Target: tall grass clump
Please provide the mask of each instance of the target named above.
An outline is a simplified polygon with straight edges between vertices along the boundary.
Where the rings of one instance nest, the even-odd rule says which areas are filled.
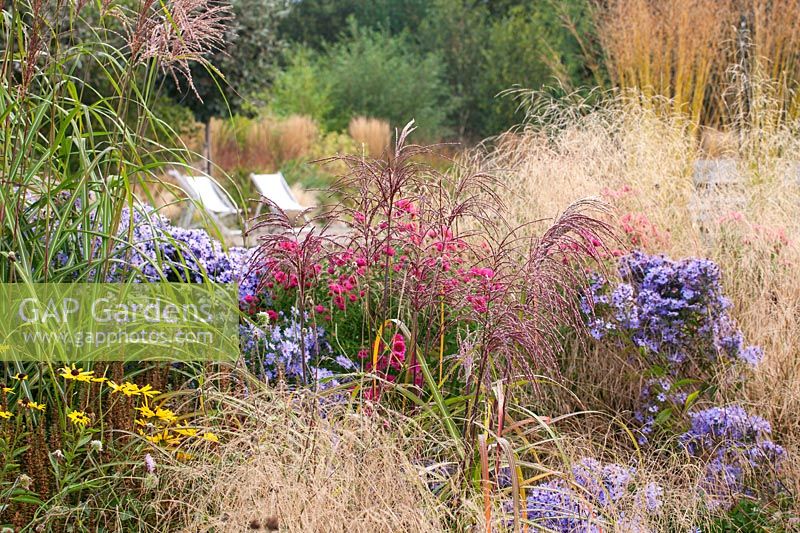
[[[389,148],[391,141],[391,131],[388,122],[378,119],[363,117],[354,117],[350,122],[348,128],[348,132],[355,142],[361,146],[365,154],[371,157],[379,157]]]
[[[222,47],[225,25],[230,19],[229,9],[219,4],[183,0],[168,2],[44,2],[36,0],[4,2],[0,32],[0,283],[24,283],[129,281],[143,278],[167,279],[187,265],[190,254],[173,236],[155,231],[142,243],[142,235],[163,221],[143,203],[153,203],[148,187],[164,164],[185,165],[185,151],[174,148],[177,132],[153,113],[161,77],[173,76],[191,90],[190,64],[199,64],[213,70],[205,55]],[[54,359],[42,362],[7,361],[2,364],[2,452],[4,466],[0,481],[0,522],[5,527],[80,528],[133,527],[147,511],[122,486],[137,486],[143,481],[138,469],[146,433],[133,437],[136,414],[163,391],[165,368],[115,363],[64,361]],[[162,420],[173,424],[176,416],[166,404],[159,402]],[[129,505],[130,512],[120,516],[115,509]],[[144,248],[153,250],[152,257],[139,255]],[[165,249],[175,254],[163,264]]]
[[[254,260],[272,304],[260,337],[267,339],[245,358],[271,382],[312,384],[319,390],[351,390],[367,414],[384,407],[412,412],[417,423],[440,438],[426,459],[437,495],[451,506],[485,486],[483,521],[494,522],[491,480],[502,464],[525,461],[525,471],[537,469],[524,443],[527,433],[551,441],[547,426],[530,413],[506,402],[543,374],[552,374],[566,326],[582,328],[578,303],[584,265],[598,256],[610,234],[608,226],[594,217],[603,210],[600,202],[577,202],[564,208],[539,232],[528,231],[527,225],[506,219],[505,201],[498,195],[493,175],[460,167],[446,174],[421,163],[431,150],[408,142],[411,124],[399,133],[393,152],[378,160],[349,155],[338,158],[348,169],[334,187],[341,202],[333,217],[353,228],[345,236],[329,234],[327,227],[310,227],[298,233],[274,233],[262,237]],[[526,419],[518,441],[505,433],[505,426]],[[281,215],[269,215],[261,222],[272,227],[289,224]],[[514,496],[516,517],[522,511],[517,491]],[[514,475],[517,490],[522,480]]]
[[[196,461],[182,462],[167,454],[155,455],[157,481],[149,490],[161,524],[192,531],[244,531],[248,530],[317,531],[343,530],[352,531],[400,530],[418,532],[446,531],[447,510],[428,489],[413,459],[423,455],[429,437],[400,413],[382,410],[379,416],[366,416],[353,410],[349,402],[332,402],[331,397],[307,391],[282,392],[242,374],[248,391],[247,398],[219,390],[220,378],[209,378],[208,404],[218,406],[206,423],[231,428],[220,433],[222,444],[197,453]]]
[[[793,458],[798,450],[798,430],[791,414],[796,407],[798,331],[797,284],[794,273],[800,250],[797,243],[800,189],[793,155],[800,137],[793,122],[764,120],[767,113],[783,114],[784,100],[772,82],[756,79],[760,114],[739,113],[723,154],[732,162],[733,181],[725,185],[697,186],[693,177],[695,161],[709,156],[693,133],[696,124],[687,114],[673,114],[674,103],[661,97],[606,95],[589,105],[581,101],[554,103],[535,97],[527,125],[498,138],[494,145],[475,156],[474,163],[484,172],[497,172],[510,191],[522,191],[519,202],[509,201],[510,217],[547,217],[584,194],[596,194],[615,206],[615,218],[608,220],[618,231],[622,241],[610,250],[608,266],[616,268],[616,258],[634,249],[689,262],[696,258],[709,258],[719,270],[720,286],[744,340],[763,349],[763,359],[751,368],[737,370],[734,380],[730,372],[716,366],[711,373],[716,385],[706,390],[695,410],[743,405],[748,417],[763,416],[774,440],[786,450],[788,459],[783,460],[778,482],[791,490],[775,500],[776,509],[791,508],[799,474]],[[632,421],[643,383],[652,374],[635,370],[635,360],[621,355],[619,350],[592,344],[587,352],[568,349],[561,355],[561,369],[571,389],[581,396],[549,407],[556,410],[595,409]],[[597,430],[580,424],[581,432]]]
[[[273,172],[292,160],[308,159],[314,152],[321,137],[318,125],[308,116],[293,115],[282,119],[266,116],[252,119],[241,116],[235,116],[229,119],[215,119],[211,121],[212,149],[212,158],[219,169],[229,172],[243,171],[266,172]]]
[[[736,21],[730,2],[683,0],[665,3],[646,0],[614,0],[597,9],[598,17],[597,23],[598,33],[612,82],[618,87],[639,89],[650,95],[660,95],[670,99],[676,112],[687,114],[696,121],[700,120],[707,99],[719,96],[710,94],[719,70],[720,50],[727,35],[728,26]]]
[[[594,8],[596,29],[611,82],[618,88],[640,91],[649,96],[667,97],[672,105],[672,111],[688,115],[693,122],[717,126],[732,126],[740,110],[731,100],[730,85],[739,85],[737,98],[746,100],[746,107],[759,100],[758,90],[765,86],[758,82],[758,77],[776,86],[773,102],[779,103],[785,119],[791,120],[797,116],[798,37],[791,22],[800,14],[800,6],[792,0],[776,2],[764,0],[680,0],[672,2],[661,2],[646,0],[616,0],[609,2],[597,2]]]

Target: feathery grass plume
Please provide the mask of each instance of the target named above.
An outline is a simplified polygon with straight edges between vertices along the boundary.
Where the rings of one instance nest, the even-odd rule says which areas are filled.
[[[439,352],[441,365],[442,339],[446,331],[468,325],[475,328],[473,366],[465,391],[474,397],[474,403],[466,407],[464,434],[468,443],[474,440],[475,404],[492,379],[508,380],[523,373],[530,380],[538,369],[553,370],[561,325],[581,326],[576,279],[582,275],[581,266],[598,257],[611,233],[609,226],[589,215],[602,204],[595,201],[580,202],[567,209],[541,236],[527,230],[527,224],[512,226],[504,218],[503,190],[489,173],[464,170],[442,174],[417,161],[431,149],[407,144],[414,125],[410,123],[398,136],[393,159],[374,160],[353,156],[342,157],[351,170],[335,186],[344,199],[339,213],[354,226],[348,247],[362,262],[361,273],[375,282],[366,312],[369,331],[382,331],[385,319],[396,317],[408,326],[411,346],[419,349],[419,358]]]
[[[143,0],[140,5],[135,24],[130,28],[127,39],[133,64],[143,64],[154,60],[164,71],[169,72],[178,83],[178,76],[183,77],[193,91],[194,89],[190,68],[190,63],[198,63],[209,69],[215,68],[208,61],[207,56],[224,48],[226,26],[233,18],[230,5],[225,3],[211,0],[172,0],[168,2],[157,2],[153,0]]]
[[[721,155],[732,160],[734,186],[705,194],[695,188],[692,175],[695,160],[708,157],[697,143],[687,118],[658,110],[673,108],[662,98],[608,93],[593,101],[581,100],[558,104],[537,96],[530,100],[538,106],[527,124],[500,138],[494,146],[472,155],[471,164],[481,171],[493,173],[518,195],[506,197],[508,217],[516,221],[549,217],[584,195],[601,196],[613,206],[618,217],[606,219],[626,237],[626,246],[677,258],[704,257],[720,266],[722,287],[733,304],[731,313],[748,341],[764,348],[764,360],[750,372],[745,384],[724,378],[715,392],[715,404],[739,403],[768,420],[788,455],[782,481],[797,491],[800,469],[793,457],[800,448],[800,426],[793,414],[798,401],[800,368],[796,356],[800,334],[800,281],[795,274],[800,256],[800,193],[796,157],[800,135],[796,123],[775,120],[784,105],[779,92],[761,75],[750,80],[767,86],[755,87],[761,112],[741,113]],[[580,400],[558,390],[546,400],[544,409],[560,412],[594,408],[620,414],[634,410],[641,386],[638,369],[613,349],[577,350],[568,344],[559,357],[561,371],[573,390],[581,390]],[[588,421],[579,431],[606,432],[606,422],[595,428]],[[637,232],[648,238],[630,238]]]
[[[445,518],[451,514],[425,486],[419,471],[412,461],[424,452],[425,442],[418,437],[411,437],[413,422],[399,413],[381,410],[379,416],[368,416],[353,411],[348,404],[328,401],[325,396],[306,391],[283,393],[242,374],[248,393],[246,398],[227,395],[216,388],[217,378],[209,375],[206,388],[207,401],[217,407],[201,424],[211,425],[220,435],[221,445],[210,447],[201,442],[186,451],[194,456],[193,461],[181,462],[171,455],[159,454],[159,484],[152,503],[158,508],[162,524],[170,524],[171,528],[198,531],[245,531],[252,522],[262,525],[278,523],[281,531],[317,531],[340,530],[367,532],[386,529],[419,532],[446,531]]]
[[[362,147],[362,149],[367,156],[375,158],[381,157],[391,144],[391,130],[389,122],[379,119],[360,116],[351,118],[348,128],[348,132],[355,142]]]
[[[269,210],[256,221],[251,231],[258,232],[267,228],[269,232],[258,237],[258,245],[250,260],[250,268],[258,273],[260,278],[258,290],[263,291],[277,279],[285,288],[294,290],[295,299],[292,305],[298,312],[300,331],[305,331],[308,319],[306,311],[315,306],[309,291],[317,282],[323,264],[339,251],[339,243],[330,235],[326,224],[317,225],[315,219],[307,219],[301,228],[294,228],[292,222],[286,213],[268,199],[263,199]],[[305,342],[305,336],[300,336],[300,344],[303,381],[307,383],[309,375],[305,356],[309,348]],[[304,218],[309,212],[305,212],[297,216]],[[316,329],[317,325],[314,321],[309,327]]]

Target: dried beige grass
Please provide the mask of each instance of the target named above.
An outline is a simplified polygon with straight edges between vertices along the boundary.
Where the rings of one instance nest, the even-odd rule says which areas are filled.
[[[391,144],[391,131],[389,123],[381,119],[371,118],[361,116],[351,119],[348,129],[350,135],[357,144],[361,146],[368,156],[373,157],[382,157]]]
[[[267,116],[254,119],[236,117],[230,120],[213,119],[211,123],[212,141],[212,160],[215,166],[229,173],[243,170],[247,172],[275,172],[286,162],[310,157],[319,138],[319,128],[309,116],[292,115],[284,119]]]
[[[652,95],[658,95],[670,98],[676,111],[687,113],[695,122],[699,121],[704,110],[704,101],[711,91],[715,74],[727,67],[724,63],[726,52],[723,43],[728,37],[728,28],[736,23],[736,12],[732,0],[674,0],[667,2],[655,0],[610,0],[596,10],[599,41],[603,48],[611,77],[616,86],[624,88],[638,88]]]
[[[313,119],[309,116],[291,115],[279,123],[277,129],[279,134],[278,139],[280,157],[282,161],[304,158],[308,156],[312,151],[315,143],[318,142],[319,134],[319,128]]]
[[[663,232],[665,238],[640,245],[650,253],[665,253],[674,258],[696,256],[712,258],[722,270],[724,288],[748,343],[763,346],[766,359],[747,374],[745,387],[720,390],[718,403],[736,402],[767,418],[773,425],[777,441],[794,454],[800,452],[800,423],[795,415],[800,407],[800,258],[800,161],[800,130],[797,125],[767,121],[749,122],[746,116],[738,120],[739,128],[726,139],[724,155],[735,159],[741,182],[718,193],[697,194],[692,180],[693,162],[708,155],[701,150],[690,122],[681,117],[658,111],[659,102],[643,102],[636,98],[616,96],[594,110],[545,108],[538,111],[548,116],[547,127],[529,127],[501,137],[493,151],[475,157],[474,164],[496,175],[505,188],[509,214],[519,222],[538,217],[549,218],[578,198],[599,195],[615,205],[619,217],[627,213],[641,213]],[[587,406],[618,412],[628,410],[636,388],[609,354],[577,352],[566,356],[567,374],[579,380],[576,387]],[[800,470],[792,461],[786,470],[791,484],[800,485]],[[773,109],[782,107],[782,100],[765,98],[759,105]]]
[[[165,523],[176,524],[174,529],[196,532],[204,531],[235,532],[279,526],[280,531],[347,531],[364,532],[387,531],[431,532],[444,530],[441,520],[444,513],[434,495],[426,489],[418,472],[409,459],[415,445],[382,416],[368,416],[354,412],[350,406],[324,405],[318,397],[303,393],[280,393],[253,382],[247,398],[236,398],[211,392],[206,403],[222,405],[219,417],[237,424],[235,430],[219,433],[223,444],[200,458],[186,463],[172,462],[159,468],[160,486],[164,487],[159,500]]]

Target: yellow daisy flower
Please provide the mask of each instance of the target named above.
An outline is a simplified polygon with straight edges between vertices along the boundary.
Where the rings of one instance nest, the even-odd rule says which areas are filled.
[[[120,392],[129,397],[142,395],[146,398],[150,398],[159,394],[160,394],[160,391],[155,390],[149,385],[140,388],[136,384],[129,382],[124,382],[123,384],[119,385],[109,380],[107,383],[110,388],[112,388],[112,393]]]
[[[157,416],[156,412],[152,411],[149,406],[145,405],[140,407],[135,408],[135,410],[139,411],[143,417],[149,419]]]
[[[18,381],[23,381],[28,379],[28,374],[20,372],[11,376],[13,380],[14,379]]]
[[[178,436],[172,434],[166,429],[161,432],[151,436],[145,436],[146,440],[154,444],[158,444],[162,443],[168,445],[172,445],[176,446],[180,444],[180,440]]]
[[[160,407],[156,408],[155,416],[161,420],[169,424],[177,422],[177,417],[174,412],[168,409],[163,409]]]
[[[5,419],[9,419],[14,415],[10,411],[0,410],[0,418]]]
[[[32,409],[38,410],[43,412],[45,409],[45,404],[38,403],[30,400],[26,398],[24,398],[19,401],[20,405],[27,408]]]
[[[138,395],[139,391],[138,387],[134,384],[129,382],[125,382],[121,384],[117,384],[109,379],[106,384],[112,389],[112,393],[120,392],[126,396],[130,397]]]
[[[60,376],[65,379],[78,381],[87,383],[92,381],[94,371],[86,371],[81,368],[77,368],[74,363],[70,366],[64,366],[61,370]]]
[[[148,384],[138,390],[138,392],[144,396],[146,398],[151,398],[161,393],[157,390],[153,389],[151,385]]]
[[[91,420],[85,412],[81,411],[73,411],[68,414],[68,418],[77,426],[84,427],[90,424]]]
[[[179,425],[172,429],[176,433],[180,435],[189,437],[193,437],[197,435],[197,429],[191,428],[186,425]]]
[[[206,432],[202,434],[201,438],[204,440],[211,442],[218,443],[219,439],[217,435],[212,432]]]
[[[1,384],[0,387],[1,388],[3,393],[13,393],[14,391],[14,389],[6,386],[5,384]]]
[[[130,397],[139,395],[139,389],[137,385],[133,383],[129,382],[125,382],[122,386],[120,390],[124,395]]]

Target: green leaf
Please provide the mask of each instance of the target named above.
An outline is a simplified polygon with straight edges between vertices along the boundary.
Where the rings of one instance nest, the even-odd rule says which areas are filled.
[[[699,396],[701,392],[700,390],[696,390],[688,395],[685,402],[685,409],[687,410],[695,403]]]
[[[672,414],[672,408],[666,408],[660,412],[656,417],[655,422],[658,425],[663,425],[671,418]]]

